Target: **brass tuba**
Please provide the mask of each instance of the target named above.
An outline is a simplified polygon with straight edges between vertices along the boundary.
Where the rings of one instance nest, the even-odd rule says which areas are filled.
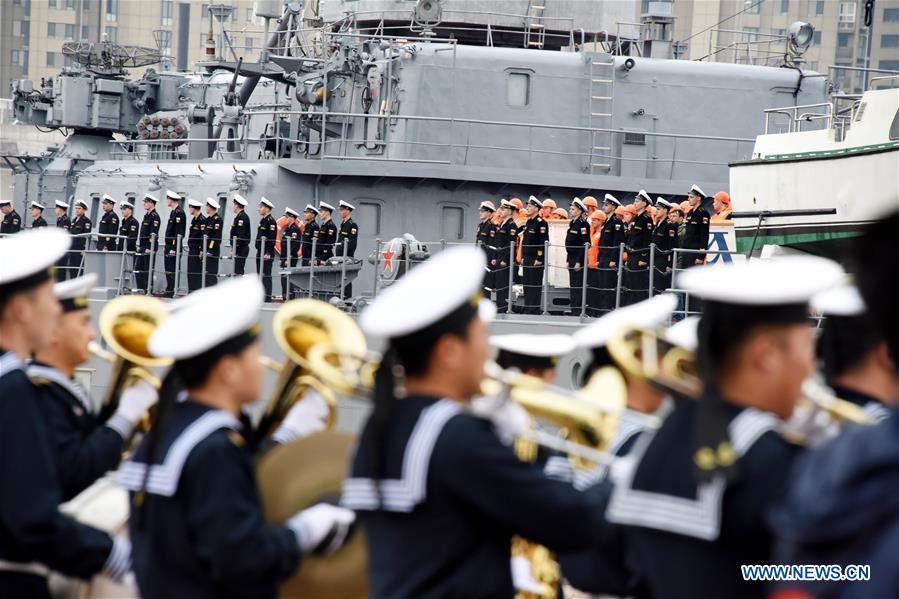
[[[99,315],[99,329],[102,337],[112,351],[105,350],[96,343],[90,343],[89,350],[95,355],[113,364],[113,373],[100,412],[100,420],[105,421],[117,410],[121,392],[139,378],[160,389],[161,381],[149,371],[150,368],[166,366],[172,363],[172,359],[153,357],[148,350],[149,337],[168,316],[169,312],[165,303],[159,299],[136,295],[129,295],[116,298],[106,304]]]

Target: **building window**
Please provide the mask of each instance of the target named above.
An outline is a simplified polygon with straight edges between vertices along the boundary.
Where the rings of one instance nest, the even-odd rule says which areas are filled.
[[[254,50],[256,46],[257,38],[251,37],[247,37],[245,40],[246,50],[248,51],[252,51]]]
[[[106,0],[106,20],[110,22],[115,22],[117,19],[117,8],[118,0]]]
[[[48,0],[48,7],[51,9],[57,9],[58,5],[57,0]]]
[[[66,0],[65,5],[66,10],[75,10],[75,0]]]
[[[157,31],[158,36],[157,40],[161,49],[167,49],[171,48],[172,35],[172,31]]]
[[[460,207],[444,206],[442,210],[441,229],[441,235],[444,240],[456,241],[464,239],[464,228],[463,209]]]
[[[821,32],[819,31],[814,31],[813,33],[812,42],[811,46],[820,46],[821,44]]]
[[[113,43],[117,43],[117,28],[108,26],[105,29],[105,33],[108,41]]]
[[[742,41],[748,43],[756,42],[758,39],[759,28],[755,27],[742,27]]]
[[[246,21],[249,22],[253,22],[254,20],[254,9],[252,8],[247,8],[246,11]]]
[[[527,106],[529,102],[529,82],[530,76],[525,73],[509,73],[507,79],[507,103],[509,106],[522,107]]]
[[[760,14],[760,8],[763,0],[751,0],[751,4],[746,7],[746,14]]]
[[[780,0],[780,14],[785,15],[789,13],[790,4],[790,0]]]
[[[22,0],[24,14],[27,18],[31,16],[31,0]]]
[[[27,75],[29,68],[29,52],[30,51],[26,50],[22,52],[22,71],[23,75]]]
[[[894,71],[899,71],[899,60],[880,60],[879,63],[878,68],[885,70]]]
[[[52,38],[56,37],[56,23],[52,22],[48,22],[47,27],[47,35]]]
[[[69,40],[73,40],[76,36],[76,26],[73,24],[65,24],[64,30],[65,32],[65,39]]]
[[[89,26],[85,25],[83,25],[81,29],[81,39],[83,40],[87,40],[90,38],[89,31]]]
[[[207,19],[209,18],[209,6],[211,6],[207,3],[203,3],[201,7],[201,14],[202,18]]]
[[[12,64],[15,65],[19,65],[20,63],[20,51],[16,49],[12,49],[11,51],[11,55],[10,59]]]
[[[852,43],[852,34],[848,33],[838,33],[838,47],[843,48],[850,47]]]
[[[815,15],[819,16],[824,14],[824,7],[825,3],[824,0],[816,0],[815,5]]]
[[[161,7],[161,26],[171,26],[173,21],[173,0],[162,0]]]
[[[90,0],[82,0],[82,6],[83,10],[90,10]]]
[[[855,2],[840,2],[838,21],[840,23],[855,24],[855,20],[856,8],[857,6]]]
[[[895,48],[899,47],[899,35],[893,34],[885,34],[881,36],[881,48]]]
[[[884,8],[883,15],[883,20],[886,22],[899,22],[899,8]]]
[[[46,57],[46,66],[49,67],[55,67],[56,65],[55,53],[51,52],[47,52]]]

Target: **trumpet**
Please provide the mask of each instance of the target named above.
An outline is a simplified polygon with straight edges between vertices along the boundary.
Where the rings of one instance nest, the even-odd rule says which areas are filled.
[[[149,353],[148,345],[150,336],[169,314],[166,304],[160,300],[144,296],[121,296],[107,303],[102,310],[99,317],[100,334],[112,351],[105,350],[97,342],[91,342],[88,349],[96,356],[113,364],[113,372],[100,411],[100,422],[105,421],[117,410],[121,392],[137,380],[143,380],[159,390],[162,381],[150,372],[149,368],[166,366],[172,363],[171,359],[154,357]]]

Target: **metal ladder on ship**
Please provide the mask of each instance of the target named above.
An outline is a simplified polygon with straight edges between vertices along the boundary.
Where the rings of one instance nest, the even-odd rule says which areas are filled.
[[[545,39],[546,35],[545,26],[545,7],[547,0],[529,0],[527,12],[525,16],[525,28],[524,47],[543,49],[545,45]]]
[[[589,116],[588,121],[590,129],[590,145],[588,169],[589,175],[598,172],[610,172],[612,167],[612,146],[613,136],[611,131],[613,107],[615,68],[613,57],[610,53],[585,53],[589,61]],[[604,129],[599,132],[593,129]]]

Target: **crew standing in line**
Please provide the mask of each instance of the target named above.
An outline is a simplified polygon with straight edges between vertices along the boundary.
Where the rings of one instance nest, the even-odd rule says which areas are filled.
[[[602,229],[601,242],[598,259],[600,296],[600,309],[607,311],[615,308],[616,292],[618,281],[618,270],[620,255],[620,244],[625,242],[625,225],[616,213],[616,209],[621,207],[620,201],[612,195],[606,193],[602,208],[607,217]]]
[[[497,309],[503,313],[508,310],[509,292],[509,269],[515,267],[515,250],[517,245],[518,231],[513,215],[518,210],[509,199],[504,198],[501,202],[499,210],[501,221],[497,228],[494,244],[496,249],[491,259],[491,267],[494,272],[494,279],[496,291],[496,299]]]
[[[682,248],[690,250],[698,250],[698,252],[691,252],[685,253],[685,266],[687,267],[704,264],[706,256],[705,251],[708,246],[708,241],[710,218],[709,214],[702,206],[705,196],[701,188],[694,184],[688,193],[688,200],[691,210],[686,220],[684,241]]]
[[[188,208],[191,218],[187,242],[188,248],[187,271],[188,293],[195,291],[202,287],[202,270],[203,236],[205,232],[205,224],[206,220],[202,213],[202,203],[190,197],[188,201]]]
[[[333,256],[334,245],[336,244],[338,236],[337,228],[331,217],[334,209],[329,203],[321,202],[319,208],[319,214],[321,218],[321,223],[319,227],[319,239],[316,250],[316,257],[320,263],[324,263]]]
[[[68,214],[69,204],[61,200],[55,200],[56,227],[62,229],[68,233],[71,226],[71,222]],[[56,278],[59,282],[68,279],[68,252],[62,256],[56,265],[57,267]]]
[[[161,224],[161,220],[156,210],[157,199],[154,195],[147,193],[144,197],[143,205],[145,212],[141,222],[138,240],[137,256],[135,260],[135,275],[138,291],[145,294],[148,289],[148,284],[152,286],[152,274],[150,270],[158,245],[158,237]]]
[[[582,301],[584,278],[584,273],[587,267],[587,255],[590,242],[590,226],[585,217],[586,207],[580,198],[574,197],[570,207],[571,218],[565,240],[569,278],[570,302],[572,313],[579,312],[581,307]]]
[[[660,196],[656,198],[656,209],[659,219],[653,232],[652,242],[655,246],[656,255],[654,262],[655,271],[653,275],[654,294],[658,294],[670,288],[671,284],[673,261],[673,251],[677,246],[677,225],[672,222],[669,217],[670,202]]]
[[[298,259],[297,252],[301,243],[300,236],[300,231],[297,222],[299,215],[296,211],[289,207],[285,209],[286,225],[281,231],[281,268],[293,268],[297,266]],[[282,296],[285,302],[290,299],[289,281],[288,275],[282,275],[281,280]]]
[[[181,195],[168,189],[166,195],[167,204],[170,210],[165,233],[165,243],[164,258],[166,277],[166,288],[165,297],[170,298],[174,297],[177,282],[176,276],[179,254],[179,240],[183,240],[186,230],[186,216],[180,204],[182,199]]]
[[[22,227],[22,223],[20,215],[16,212],[10,199],[0,199],[0,211],[3,215],[3,219],[0,222],[0,234],[11,234],[18,233]]]
[[[119,230],[119,217],[114,211],[116,201],[107,194],[103,194],[101,202],[101,207],[103,211],[98,227],[98,231],[97,250],[104,251],[115,251],[118,246],[116,236]]]
[[[135,265],[135,256],[137,248],[137,240],[139,233],[139,223],[133,216],[133,212],[134,206],[127,198],[120,203],[122,214],[118,234],[119,236],[116,247],[118,251],[124,251],[123,258],[123,276],[127,277],[127,281],[123,282],[123,288],[129,292],[134,289],[136,284],[131,277],[134,273]]]
[[[548,240],[548,226],[539,213],[542,207],[541,201],[532,195],[529,199],[526,208],[528,219],[522,229],[522,263],[524,271],[523,278],[525,305],[525,314],[541,314],[542,287],[546,262],[545,245]]]
[[[640,190],[634,200],[633,207],[635,214],[630,224],[626,240],[628,254],[626,275],[624,285],[628,290],[626,304],[633,304],[648,298],[649,264],[649,249],[652,239],[654,226],[652,219],[647,210],[652,203],[651,199],[645,190]]]
[[[31,204],[31,211],[32,223],[31,228],[35,228],[48,227],[47,223],[43,217],[44,206],[38,202],[32,201]]]
[[[272,302],[272,268],[276,254],[275,247],[278,235],[277,221],[270,214],[275,205],[266,198],[262,196],[258,210],[261,218],[257,227],[255,243],[256,255],[256,274],[262,274],[262,282],[265,293],[265,302]]]
[[[219,213],[220,205],[216,199],[211,197],[207,197],[206,202],[206,208],[205,233],[207,240],[203,252],[205,263],[206,279],[205,284],[207,288],[216,285],[218,281],[219,266],[220,260],[223,231],[223,226],[222,219]]]
[[[495,210],[494,204],[490,201],[482,201],[479,207],[479,217],[480,221],[476,230],[476,241],[478,246],[485,254],[488,266],[493,260],[496,251],[495,246],[497,227],[492,220]],[[485,296],[489,298],[492,291],[495,287],[495,278],[489,268],[484,275],[484,279],[482,289]]]
[[[86,213],[89,207],[86,201],[80,199],[75,201],[75,219],[73,219],[70,228],[70,232],[73,236],[72,249],[69,253],[69,262],[68,264],[70,271],[69,277],[80,276],[83,261],[84,253],[88,245],[89,236],[92,230],[92,224]]]
[[[338,234],[337,244],[335,248],[335,256],[344,256],[344,245],[346,241],[346,256],[349,258],[354,258],[358,240],[358,227],[352,218],[352,213],[355,209],[355,206],[341,199],[338,206],[342,220]],[[346,284],[344,291],[344,297],[348,298],[352,297],[352,282]]]
[[[318,212],[314,206],[307,204],[304,210],[304,217],[305,221],[302,236],[302,266],[308,266],[316,260],[313,254],[313,241],[319,238],[319,227],[316,221],[316,216]],[[316,241],[316,252],[318,242]]]
[[[232,210],[235,215],[230,230],[229,236],[231,243],[231,250],[234,261],[234,275],[239,276],[245,274],[245,265],[249,252],[251,233],[250,219],[245,210],[248,204],[247,200],[239,194],[235,194],[232,203]]]

